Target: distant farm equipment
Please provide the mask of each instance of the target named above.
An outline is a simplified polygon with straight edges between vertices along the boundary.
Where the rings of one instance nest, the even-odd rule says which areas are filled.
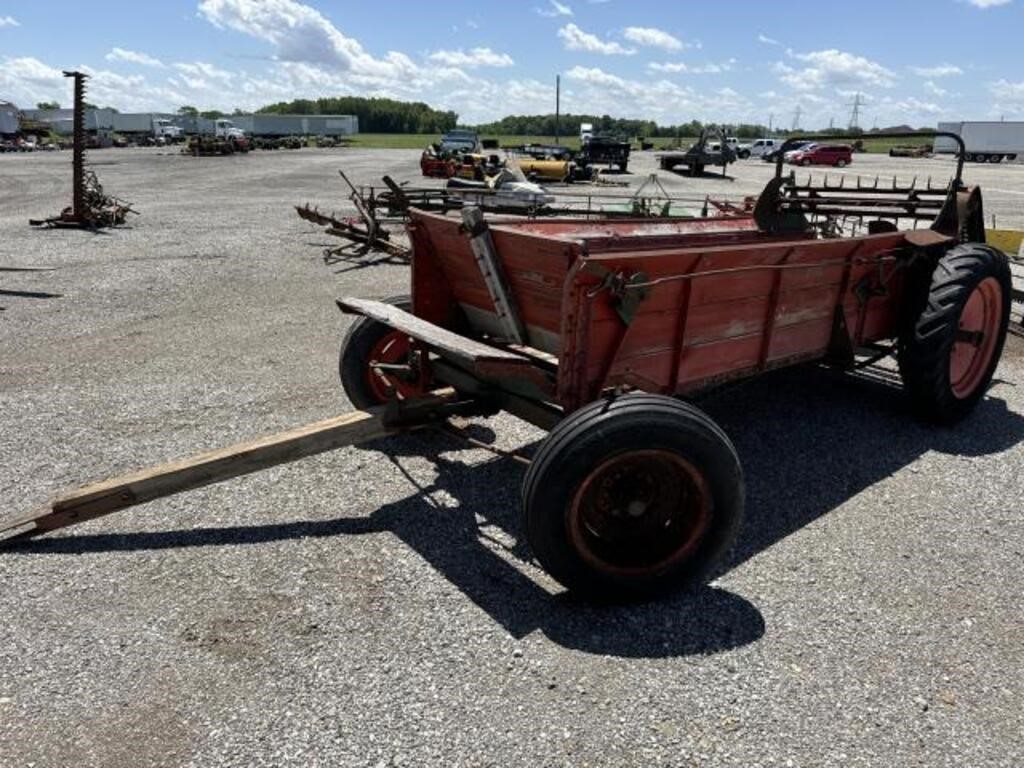
[[[124,223],[129,213],[136,213],[129,203],[106,194],[95,173],[86,167],[85,161],[87,140],[84,125],[84,98],[86,91],[86,81],[89,76],[83,73],[64,71],[64,76],[74,79],[74,103],[72,159],[72,205],[66,208],[57,216],[45,219],[32,219],[29,223],[34,226],[63,227],[76,227],[94,229],[117,226]]]

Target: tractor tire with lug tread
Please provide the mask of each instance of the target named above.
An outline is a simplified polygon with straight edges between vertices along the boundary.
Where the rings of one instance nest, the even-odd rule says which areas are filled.
[[[949,425],[965,417],[983,396],[997,367],[1006,336],[1010,313],[1011,277],[1007,257],[1001,252],[983,244],[969,243],[953,247],[940,257],[932,270],[912,271],[909,276],[907,314],[898,342],[898,360],[901,377],[916,411],[928,421]]]
[[[549,574],[574,593],[603,600],[647,597],[673,589],[703,583],[716,562],[730,548],[741,522],[745,500],[741,463],[728,437],[706,414],[690,404],[660,395],[630,394],[591,403],[568,416],[553,429],[537,452],[524,479],[522,495],[523,530],[536,558]]]
[[[370,365],[371,361],[382,357],[381,362],[396,363],[408,355],[409,347],[408,337],[381,322],[361,315],[355,319],[349,327],[342,341],[339,359],[339,373],[344,391],[355,408],[364,409],[383,404],[386,400],[383,382],[378,380]],[[410,312],[412,307],[411,297],[406,295],[387,298],[384,302]],[[390,380],[402,395],[415,394],[417,389],[413,383]]]

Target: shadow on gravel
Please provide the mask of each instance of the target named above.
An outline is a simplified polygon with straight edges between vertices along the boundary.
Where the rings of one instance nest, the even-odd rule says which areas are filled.
[[[35,291],[12,290],[6,289],[0,289],[0,296],[42,299],[63,298],[63,294]]]
[[[1008,409],[1005,400],[991,397],[984,399],[967,419],[951,428],[926,425],[914,417],[896,377],[882,373],[853,376],[811,366],[785,370],[707,399],[699,404],[726,430],[736,447],[743,465],[747,487],[746,516],[734,550],[723,564],[721,572],[730,570],[873,485],[902,470],[930,451],[974,457],[1004,452],[1024,440],[1024,417]]]
[[[436,480],[408,498],[383,506],[368,517],[118,535],[86,535],[29,541],[12,551],[49,554],[254,544],[303,538],[390,532],[403,540],[515,638],[539,630],[559,645],[590,653],[629,657],[662,657],[712,653],[752,643],[765,634],[764,618],[752,603],[721,588],[709,587],[644,604],[599,606],[575,601],[565,594],[553,595],[529,575],[529,552],[518,536],[519,488],[523,472],[516,463],[500,458],[470,467],[445,455],[463,445],[445,437],[401,436],[365,446],[386,453],[400,472],[402,456],[429,457],[437,471]],[[975,456],[1005,451],[1024,439],[1024,417],[1007,410],[1004,400],[986,399],[969,419],[954,429],[929,428],[912,419],[901,391],[883,378],[845,376],[810,367],[779,372],[705,399],[700,403],[732,437],[743,461],[747,483],[747,517],[735,548],[719,572],[729,571],[869,487],[904,468],[929,451]]]

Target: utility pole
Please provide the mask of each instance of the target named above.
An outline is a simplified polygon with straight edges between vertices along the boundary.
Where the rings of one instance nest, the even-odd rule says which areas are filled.
[[[799,127],[800,118],[802,114],[802,109],[800,105],[798,105],[794,111],[793,116],[792,126],[791,130],[795,132]]]
[[[834,129],[834,117],[830,117],[830,119],[828,129],[831,133]]]
[[[862,96],[859,92],[855,94],[855,100],[848,106],[851,106],[851,113],[848,128],[851,129],[859,128],[860,110],[864,103]]]
[[[556,145],[560,144],[560,75],[556,75],[556,105],[555,128],[555,143]]]
[[[768,133],[770,136],[773,131],[773,123],[774,113],[770,113],[769,115],[768,128]]]

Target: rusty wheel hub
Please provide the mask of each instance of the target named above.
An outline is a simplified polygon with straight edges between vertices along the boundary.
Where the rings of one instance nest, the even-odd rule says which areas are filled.
[[[612,574],[640,576],[658,573],[691,555],[710,522],[710,496],[704,479],[694,466],[677,454],[666,450],[646,450],[627,453],[610,459],[601,464],[586,477],[574,496],[568,522],[570,536],[577,551],[594,567]]]

